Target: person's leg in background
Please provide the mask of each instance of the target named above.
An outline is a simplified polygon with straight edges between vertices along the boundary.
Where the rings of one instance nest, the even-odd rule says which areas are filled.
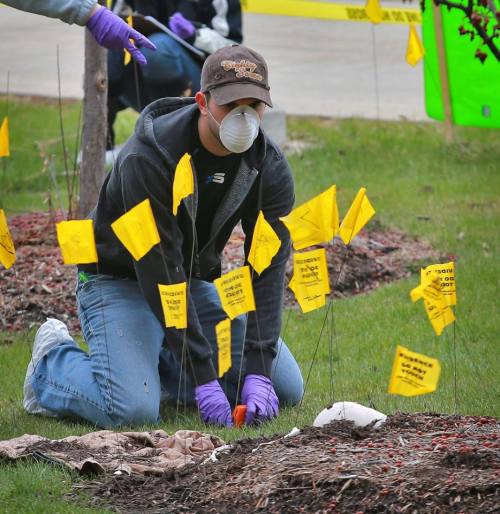
[[[107,57],[108,82],[107,105],[107,131],[106,150],[112,150],[115,145],[115,133],[113,128],[117,113],[126,107],[120,99],[123,88],[123,82],[125,71],[123,51],[108,50]]]
[[[298,404],[302,398],[303,390],[303,381],[300,369],[295,359],[286,345],[280,338],[277,345],[277,354],[273,362],[271,378],[281,406]],[[221,306],[215,286],[211,283],[192,279],[191,286],[191,292],[204,333],[212,348],[214,366],[218,370],[218,355],[215,329],[215,325],[227,317]],[[180,371],[180,364],[170,350],[163,350],[160,356],[160,374],[164,398],[176,403],[179,390],[179,380],[181,381],[180,396],[180,401],[189,404],[194,404],[194,385]],[[240,373],[240,369],[246,326],[246,316],[241,316],[231,321],[231,349],[232,367],[220,380],[221,385],[227,394],[231,407],[235,407],[237,391],[241,395],[242,382],[238,391],[238,381],[243,380],[245,373],[244,363]]]
[[[148,62],[141,70],[143,77],[145,89],[151,101],[164,97],[192,96],[199,90],[202,64],[198,61],[179,43],[166,34],[160,32],[151,34],[149,38],[158,48],[154,51],[141,49]]]
[[[114,126],[116,118],[118,112],[128,107],[134,108],[138,113],[147,105],[153,101],[164,97],[173,97],[194,95],[199,89],[201,74],[201,63],[191,56],[185,48],[165,33],[153,33],[148,37],[158,48],[154,51],[145,48],[141,49],[148,62],[145,66],[139,66],[133,60],[125,67],[123,51],[108,51],[108,103],[107,124],[108,128],[107,149],[109,151],[115,147],[115,133]],[[112,152],[108,152],[106,162],[111,165],[113,159]]]
[[[160,382],[158,370],[159,356],[164,336],[163,327],[154,315],[142,294],[136,281],[101,275],[89,275],[87,280],[78,284],[77,293],[79,315],[85,340],[89,348],[88,354],[79,348],[67,333],[48,334],[58,339],[47,354],[37,362],[30,382],[40,407],[56,415],[82,418],[101,427],[110,427],[159,422]]]

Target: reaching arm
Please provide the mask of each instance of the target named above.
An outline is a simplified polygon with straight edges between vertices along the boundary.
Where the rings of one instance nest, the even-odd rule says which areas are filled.
[[[20,10],[53,18],[57,18],[68,24],[75,24],[83,26],[87,23],[91,15],[97,7],[97,0],[1,0],[4,4]]]
[[[143,46],[155,50],[156,46],[144,36],[129,26],[120,18],[104,7],[101,6],[94,0],[5,0],[5,4],[24,11],[59,19],[69,24],[75,23],[82,26],[86,25],[89,30],[100,45],[108,49],[121,50],[126,49],[138,63],[143,65],[148,62],[138,48]]]

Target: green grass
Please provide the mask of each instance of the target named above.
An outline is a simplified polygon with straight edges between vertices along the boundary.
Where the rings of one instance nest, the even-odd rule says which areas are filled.
[[[77,478],[65,470],[40,463],[25,462],[14,465],[2,465],[2,480],[0,480],[0,511],[4,513],[40,514],[44,513],[65,514],[83,514],[111,512],[104,509],[93,509],[75,505],[75,503],[64,499],[64,495],[71,489],[71,484]]]
[[[60,116],[61,111],[64,136],[68,161],[68,176],[72,177],[75,172],[75,162],[76,154],[79,149],[79,134],[81,130],[81,102],[64,99],[60,109],[58,99],[34,99],[30,97],[10,97],[8,103],[5,96],[0,96],[0,120],[8,111],[9,123],[11,158],[0,158],[0,204],[8,214],[34,210],[47,209],[49,200],[55,208],[67,205],[67,191]],[[116,139],[118,144],[124,142],[133,130],[134,122],[137,115],[129,109],[119,113],[115,125]]]
[[[291,119],[289,123],[289,137],[312,142],[311,148],[289,159],[296,178],[297,202],[305,201],[335,183],[338,188],[339,213],[344,214],[359,187],[366,186],[379,224],[402,229],[412,235],[428,239],[439,252],[456,257],[458,295],[456,337],[449,326],[440,338],[434,335],[421,303],[412,304],[408,293],[418,282],[418,276],[387,285],[369,294],[333,302],[333,310],[336,336],[330,349],[328,330],[323,334],[302,409],[282,409],[279,418],[261,429],[210,430],[225,439],[289,431],[294,425],[303,426],[312,422],[316,413],[329,403],[332,397],[373,405],[384,412],[419,411],[454,412],[456,398],[458,413],[500,416],[498,348],[497,295],[499,270],[498,249],[500,140],[498,130],[457,128],[453,145],[444,144],[439,125],[349,120],[344,121]],[[31,416],[24,413],[21,406],[23,381],[34,331],[21,334],[0,334],[0,440],[31,432],[55,438],[91,431],[93,426]],[[72,476],[41,464],[2,467],[0,486],[0,511],[5,504],[11,512],[47,512],[49,497],[56,507],[52,512],[65,512],[62,496],[70,487]],[[23,112],[26,126],[19,136],[12,127],[12,152],[20,137],[27,152],[19,163],[12,156],[6,205],[10,212],[40,208],[44,190],[43,183],[24,181],[22,187],[11,176],[34,174],[38,165],[32,140],[48,140],[57,137],[57,123],[52,124],[52,132],[28,119],[40,116],[41,107],[21,102],[16,108]],[[443,367],[438,390],[433,394],[410,398],[390,395],[385,392],[397,343],[438,359]],[[284,335],[307,378],[325,315],[325,309],[306,315],[293,311],[284,315]],[[168,433],[180,428],[204,429],[195,411],[183,412],[180,421],[171,409],[165,409],[163,427]],[[132,129],[134,115],[125,112],[121,138]],[[10,112],[14,120],[15,103],[11,101]],[[50,105],[51,116],[57,117],[57,109]],[[72,117],[76,119],[77,106],[72,106]],[[333,376],[333,392],[330,386],[330,372]],[[457,389],[455,393],[455,356]],[[10,192],[16,190],[13,201]]]

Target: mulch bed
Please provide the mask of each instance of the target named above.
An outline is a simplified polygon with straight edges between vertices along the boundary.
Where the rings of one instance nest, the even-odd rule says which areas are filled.
[[[72,332],[80,330],[76,309],[74,291],[76,267],[63,265],[55,234],[55,222],[62,219],[60,213],[46,213],[37,212],[10,217],[9,225],[16,248],[17,262],[8,270],[0,269],[0,330],[15,331],[25,330],[44,322],[46,317],[54,317],[66,323]],[[348,250],[337,237],[333,243],[327,246],[327,257],[332,285],[332,297],[342,297],[367,292],[385,283],[407,276],[421,265],[436,262],[441,257],[427,242],[414,239],[396,230],[383,229],[372,221],[370,231],[362,231],[353,241]],[[225,250],[224,272],[243,264],[243,234],[238,227],[233,234]],[[287,287],[284,300],[287,306],[297,306],[292,292]],[[292,258],[287,266],[287,283],[292,273]]]
[[[81,481],[75,485],[69,498],[82,502],[79,491],[83,490],[93,507],[107,506],[124,513],[202,513],[206,514],[256,512],[263,513],[378,513],[383,512],[416,514],[425,513],[487,513],[500,512],[500,466],[499,421],[490,417],[452,416],[429,414],[397,414],[389,417],[380,430],[355,428],[351,422],[335,422],[322,428],[307,427],[299,435],[287,438],[275,437],[236,441],[230,453],[220,455],[218,462],[191,466],[160,476],[114,476],[92,481]]]

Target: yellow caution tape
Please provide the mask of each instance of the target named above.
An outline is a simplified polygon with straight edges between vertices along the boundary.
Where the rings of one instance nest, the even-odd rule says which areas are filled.
[[[360,22],[370,22],[364,6],[359,6],[347,4],[337,4],[303,0],[242,0],[241,4],[245,12],[264,14],[288,16]],[[383,14],[382,23],[395,23],[400,24],[417,23],[421,23],[421,14],[419,10],[415,9],[391,8],[383,8]]]

